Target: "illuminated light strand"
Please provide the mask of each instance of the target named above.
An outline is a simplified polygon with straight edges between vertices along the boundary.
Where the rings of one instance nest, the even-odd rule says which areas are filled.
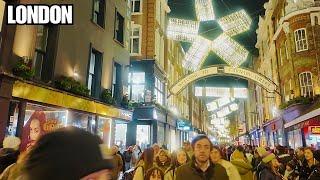
[[[198,37],[199,25],[200,23],[197,21],[188,20],[173,18],[169,18],[168,23],[167,30],[167,34],[168,38],[179,41],[193,42]]]
[[[209,111],[213,111],[217,110],[222,107],[236,100],[234,99],[236,98],[220,98],[216,100],[215,100],[210,103],[207,104],[207,110]]]
[[[182,64],[184,68],[189,70],[191,71],[195,71],[199,69],[203,63],[203,62],[209,54],[209,53],[211,49],[211,41],[208,40],[200,36],[198,36],[195,41],[187,52],[185,56],[185,58]]]
[[[195,0],[195,6],[197,18],[200,21],[208,21],[215,20],[215,17],[212,2],[211,0]]]
[[[249,15],[244,11],[246,10],[240,10],[224,17],[218,20],[218,24],[220,25],[226,35],[233,36],[240,34],[249,30],[252,22],[252,20]]]
[[[211,97],[224,98],[222,97],[231,98],[229,97],[238,98],[242,98],[240,99],[247,98],[248,96],[248,89],[246,88],[231,88],[213,87],[195,87],[195,96],[200,97],[206,95],[206,97]],[[233,92],[233,97],[232,94],[232,90]],[[205,91],[205,92],[203,91],[204,89]]]
[[[243,47],[224,33],[222,34],[212,42],[212,50],[222,59],[229,65],[234,67],[238,67],[244,62],[245,62],[248,56],[249,52]]]

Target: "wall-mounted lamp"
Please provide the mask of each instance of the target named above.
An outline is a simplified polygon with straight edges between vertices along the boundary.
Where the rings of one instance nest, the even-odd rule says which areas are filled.
[[[79,78],[79,74],[77,69],[75,68],[74,67],[73,76],[76,80],[77,79]]]

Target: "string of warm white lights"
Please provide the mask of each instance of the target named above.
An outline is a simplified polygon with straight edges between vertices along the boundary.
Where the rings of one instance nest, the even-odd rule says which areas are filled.
[[[198,37],[199,25],[200,24],[198,21],[194,21],[181,19],[173,18],[169,18],[168,23],[167,30],[167,34],[168,38],[178,41],[193,42],[194,42],[197,37]]]
[[[200,21],[208,21],[215,20],[215,17],[213,8],[211,0],[195,0],[195,6],[197,18]]]

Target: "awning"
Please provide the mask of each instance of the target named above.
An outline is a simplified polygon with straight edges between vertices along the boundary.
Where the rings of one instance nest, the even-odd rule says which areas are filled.
[[[284,125],[284,128],[287,128],[296,124],[300,123],[304,121],[320,115],[320,108],[315,110],[314,110],[297,118]]]

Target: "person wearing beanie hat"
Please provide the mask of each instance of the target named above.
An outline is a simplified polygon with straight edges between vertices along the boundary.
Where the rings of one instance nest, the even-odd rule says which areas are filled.
[[[20,154],[18,150],[21,142],[19,138],[14,136],[9,136],[5,138],[3,142],[3,147],[4,148],[0,149],[0,174],[9,166],[17,161],[19,154]]]
[[[245,156],[243,152],[242,152],[237,149],[236,149],[231,156],[231,161],[230,161],[237,169],[240,175],[242,180],[253,179],[253,174],[252,172],[253,168],[252,166]]]
[[[111,179],[111,170],[114,166],[111,159],[104,159],[103,153],[100,146],[101,142],[98,136],[93,135],[85,130],[73,127],[66,127],[42,136],[32,148],[25,162],[24,167],[23,179],[42,180],[44,179],[49,180],[80,180],[97,179],[101,178],[103,180]]]
[[[318,162],[318,164],[317,164],[312,172],[309,177],[308,180],[319,180],[320,178],[320,162],[319,164],[320,160],[320,150],[316,150],[314,153],[314,157]]]
[[[260,172],[258,176],[259,178],[257,179],[262,180],[282,180],[282,176],[281,175],[278,171],[279,165],[280,165],[275,155],[276,154],[270,153],[272,152],[268,152],[264,154],[262,158],[262,162],[260,162],[266,164]]]

